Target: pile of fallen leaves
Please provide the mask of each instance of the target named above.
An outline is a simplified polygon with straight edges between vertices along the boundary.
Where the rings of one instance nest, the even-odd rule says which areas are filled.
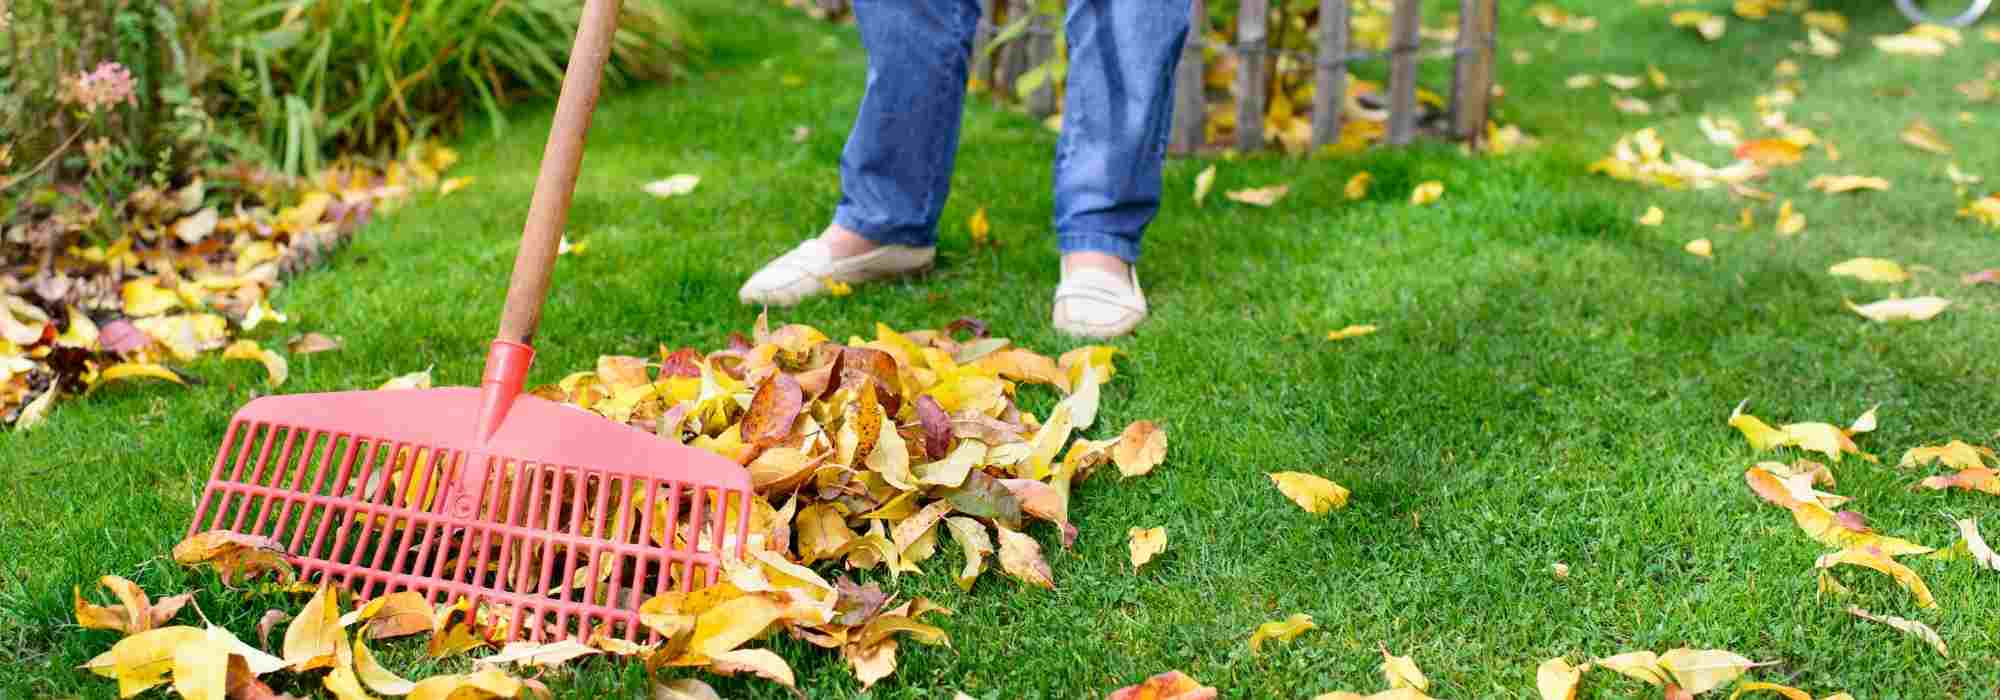
[[[287,364],[281,353],[241,336],[263,326],[288,322],[267,300],[283,275],[316,264],[374,214],[392,208],[418,190],[449,192],[465,185],[468,179],[441,177],[458,158],[451,149],[420,143],[399,160],[377,167],[355,163],[341,164],[303,182],[288,181],[247,165],[208,174],[175,188],[142,187],[112,211],[48,208],[44,217],[32,202],[6,234],[8,253],[40,252],[31,259],[8,259],[0,269],[0,423],[27,430],[39,424],[60,396],[87,394],[103,383],[143,377],[181,383],[185,378],[166,364],[187,362],[220,349],[224,358],[262,362],[274,387],[287,380]],[[58,249],[41,243],[74,238],[76,228],[96,225],[109,219],[122,234],[107,243]],[[329,350],[337,343],[317,334],[290,338],[288,351],[302,353]]]
[[[970,591],[996,553],[1001,570],[1028,585],[1053,589],[1056,577],[1028,526],[1045,520],[1067,548],[1079,532],[1068,515],[1072,487],[1099,467],[1112,463],[1126,477],[1145,475],[1166,459],[1167,433],[1150,421],[1136,421],[1108,440],[1081,437],[1096,424],[1102,385],[1116,374],[1111,346],[1086,346],[1052,359],[991,335],[980,321],[964,318],[945,329],[901,333],[878,323],[874,337],[836,342],[808,325],[769,327],[761,316],[751,336],[712,353],[662,347],[657,357],[611,356],[532,393],[723,456],[747,467],[755,487],[745,541],[701,544],[745,553],[740,560],[726,557],[717,583],[688,592],[594,603],[636,606],[650,641],[623,640],[609,629],[565,630],[572,638],[552,643],[504,642],[527,631],[509,629],[510,610],[460,599],[435,607],[416,592],[381,596],[343,617],[337,590],[296,584],[285,545],[265,537],[225,531],[200,532],[174,549],[177,562],[214,567],[230,582],[270,573],[295,590],[317,592],[287,629],[282,657],[275,659],[218,629],[162,628],[186,597],[149,606],[130,584],[115,585],[124,611],[93,608],[78,595],[78,620],[136,634],[86,666],[128,688],[172,681],[187,695],[182,674],[211,673],[209,665],[184,667],[164,649],[193,639],[244,661],[218,687],[249,687],[266,671],[331,669],[321,682],[341,698],[361,697],[356,679],[376,694],[399,694],[434,685],[442,692],[476,687],[489,696],[512,697],[535,688],[494,668],[410,684],[381,668],[356,633],[351,646],[346,627],[361,625],[369,639],[429,633],[429,655],[441,658],[499,646],[483,663],[552,665],[590,654],[639,658],[663,684],[662,672],[699,669],[720,674],[747,672],[792,687],[794,673],[776,653],[744,645],[779,631],[840,654],[865,687],[893,673],[901,641],[948,644],[946,633],[923,618],[951,612],[920,597],[898,604],[876,584],[827,579],[814,569],[885,570],[891,578],[920,571],[948,537],[964,555],[954,579]],[[1311,475],[1276,474],[1280,489],[1314,513],[1345,503],[1345,491]],[[1165,549],[1165,530],[1133,528],[1135,568]],[[1038,384],[1061,396],[1043,418],[1020,407],[1018,393]],[[386,389],[428,386],[427,372],[396,379]]]

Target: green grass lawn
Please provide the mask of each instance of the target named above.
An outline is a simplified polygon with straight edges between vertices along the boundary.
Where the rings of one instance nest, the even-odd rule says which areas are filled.
[[[1191,204],[1192,177],[1210,161],[1173,161],[1143,269],[1155,317],[1127,341],[1093,438],[1145,417],[1172,433],[1169,463],[1143,479],[1091,478],[1071,510],[1083,533],[1071,552],[1038,526],[1058,587],[1049,593],[991,573],[968,595],[952,584],[956,547],[891,587],[949,605],[951,648],[904,644],[900,670],[869,697],[1081,698],[1178,668],[1236,698],[1380,690],[1378,642],[1418,660],[1440,698],[1533,697],[1535,664],[1555,655],[1577,662],[1626,650],[1717,646],[1773,663],[1750,677],[1865,698],[1987,697],[2000,682],[2000,575],[1964,563],[1911,558],[1942,606],[1922,611],[1884,575],[1844,572],[1854,600],[1818,596],[1812,562],[1824,550],[1745,488],[1741,471],[1760,457],[1723,420],[1742,398],[1770,422],[1847,421],[1880,402],[1881,428],[1858,441],[1885,463],[1840,462],[1838,487],[1877,529],[1939,547],[1954,540],[1947,517],[1982,517],[2000,537],[2000,497],[1910,491],[1922,472],[1892,466],[1905,448],[1957,438],[1993,445],[2000,411],[2000,287],[1961,287],[1958,274],[2000,265],[2000,233],[1960,218],[1943,159],[1896,143],[1896,130],[1921,115],[1956,145],[1959,166],[2000,181],[2000,112],[1952,91],[2000,55],[1975,29],[1945,58],[1885,57],[1865,37],[1904,27],[1886,1],[1834,2],[1856,25],[1839,59],[1798,56],[1804,89],[1790,115],[1840,147],[1836,164],[1818,151],[1759,185],[1793,199],[1810,224],[1789,240],[1770,233],[1776,205],[1760,205],[1756,232],[1728,231],[1744,202],[1722,191],[1661,192],[1582,174],[1619,133],[1656,125],[1675,149],[1716,166],[1730,159],[1693,126],[1702,112],[1754,123],[1750,105],[1803,31],[1789,14],[1758,24],[1735,19],[1716,44],[1667,25],[1668,7],[1564,2],[1601,22],[1594,34],[1555,35],[1507,3],[1500,116],[1538,136],[1541,147],[1509,157],[1471,160],[1440,144],[1313,161],[1260,157],[1223,162],[1206,208]],[[854,33],[758,2],[688,2],[715,49],[701,78],[608,95],[596,120],[570,231],[589,251],[561,259],[541,336],[536,384],[591,365],[598,354],[649,354],[661,343],[716,348],[757,314],[734,300],[745,274],[826,223],[838,195],[837,157],[859,94],[864,63]],[[114,643],[116,634],[75,627],[69,588],[117,572],[161,595],[192,589],[207,617],[250,640],[262,611],[302,600],[233,591],[170,561],[231,411],[262,391],[262,368],[210,359],[192,367],[200,386],[120,384],[60,407],[40,431],[1,436],[0,697],[114,696],[116,684],[73,668]],[[292,325],[253,336],[269,341],[309,329],[346,338],[343,351],[292,357],[291,392],[362,388],[433,365],[441,384],[474,384],[494,324],[548,121],[546,106],[527,109],[504,136],[472,135],[461,147],[473,186],[442,199],[429,196],[371,226],[331,264],[275,294]],[[936,273],[772,313],[843,338],[884,323],[921,329],[973,314],[1030,348],[1053,354],[1075,345],[1048,329],[1048,295],[1058,277],[1048,219],[1052,136],[1037,121],[982,105],[970,108]],[[1572,92],[1561,81],[1575,72],[1642,74],[1650,62],[1675,80],[1679,112],[1638,118],[1612,111],[1606,87]],[[638,666],[593,659],[544,677],[563,697],[642,697],[647,686]],[[786,638],[774,641],[812,697],[863,696],[838,657]],[[1349,508],[1314,518],[1282,498],[1263,474],[1284,469],[1319,473],[1353,490]],[[1894,294],[1948,296],[1953,308],[1925,324],[1873,325],[1841,307]],[[1829,276],[1826,266],[1861,255],[1932,268],[1895,287]],[[1952,657],[1842,612],[1848,603],[1933,624],[1951,646]],[[1308,612],[1320,628],[1253,657],[1244,641],[1259,622]],[[1805,190],[1808,177],[1829,172],[1886,176],[1894,189],[1839,197]],[[1128,570],[1125,531],[1165,525],[1172,545],[1140,575]],[[1267,210],[1222,201],[1221,190],[1291,182],[1290,198]],[[419,642],[387,645],[391,666],[413,677],[468,664],[422,662]],[[658,201],[640,184],[681,171],[704,177],[693,196]],[[1601,670],[1586,677],[1586,698],[1658,693]],[[972,249],[962,222],[987,206],[1000,249]],[[1409,187],[1436,178],[1448,188],[1435,206],[1408,206]],[[783,697],[772,684],[721,680],[725,697]],[[1340,185],[1364,169],[1377,183],[1366,202],[1344,202]],[[1330,344],[1324,332],[1353,323],[1380,324],[1378,334]],[[1714,261],[1680,251],[1698,236],[1715,240]],[[1656,229],[1632,221],[1653,203],[1668,215]]]

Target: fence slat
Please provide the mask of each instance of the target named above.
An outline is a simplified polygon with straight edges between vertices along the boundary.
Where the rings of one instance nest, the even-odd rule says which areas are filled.
[[[1207,28],[1205,0],[1192,0],[1189,32],[1180,57],[1175,78],[1174,113],[1169,142],[1170,153],[1185,154],[1195,152],[1206,140],[1206,105],[1204,79],[1205,65],[1202,47]]]
[[[1495,45],[1497,41],[1495,17],[1496,0],[1461,0],[1461,7],[1451,107],[1453,135],[1477,147],[1485,136],[1485,126],[1488,121],[1495,67]]]
[[[1417,113],[1415,96],[1421,5],[1419,0],[1395,0],[1389,45],[1391,66],[1390,89],[1390,114],[1387,138],[1390,145],[1406,145],[1414,139]]]
[[[992,93],[996,103],[1010,103],[1014,101],[1015,84],[1028,68],[1026,42],[1025,37],[1018,37],[1001,46],[995,57],[995,79]],[[1028,0],[996,0],[995,8],[1000,9],[1000,3],[1005,3],[1005,11],[999,22],[1009,24],[1031,10]]]
[[[1238,150],[1246,152],[1260,149],[1263,145],[1263,118],[1266,110],[1267,72],[1267,46],[1268,0],[1241,0],[1238,19],[1238,68],[1237,89],[1238,107],[1236,129]]]
[[[1031,29],[1023,39],[1027,44],[1027,61],[1028,71],[1046,66],[1055,56],[1055,38],[1047,16],[1036,11],[1031,21]],[[1056,86],[1058,82],[1054,76],[1046,74],[1040,86],[1028,95],[1024,105],[1030,115],[1039,118],[1048,116],[1056,111]],[[1024,7],[1024,11],[1035,12],[1032,8]]]
[[[1312,144],[1317,148],[1336,142],[1340,135],[1346,84],[1346,57],[1349,41],[1350,24],[1348,0],[1321,0],[1319,19],[1320,29],[1316,59],[1312,124]]]
[[[981,20],[975,34],[969,72],[969,78],[976,81],[990,91],[994,89],[993,53],[988,50],[995,32],[996,24],[999,20],[999,4],[1005,0],[980,0]]]

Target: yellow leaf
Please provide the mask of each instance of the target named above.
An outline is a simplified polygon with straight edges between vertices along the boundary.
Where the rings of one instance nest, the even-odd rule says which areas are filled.
[[[981,246],[990,242],[990,225],[985,207],[981,206],[969,218],[967,224],[970,237],[974,246]]]
[[[1595,85],[1597,81],[1596,75],[1587,74],[1577,74],[1569,76],[1565,81],[1566,88],[1574,89],[1584,89]]]
[[[1808,188],[1831,194],[1862,190],[1890,190],[1890,184],[1884,178],[1855,175],[1840,175],[1836,176],[1820,175],[1808,182]]]
[[[851,285],[843,281],[828,278],[825,282],[829,294],[834,297],[844,297],[849,295],[853,292]]]
[[[1654,65],[1649,64],[1647,67],[1647,76],[1650,83],[1657,89],[1665,90],[1670,87],[1670,81],[1667,76]]]
[[[1872,40],[1879,51],[1894,55],[1924,57],[1934,57],[1943,55],[1949,47],[1937,38],[1908,33],[1903,34],[1876,36]]]
[[[1744,142],[1735,148],[1734,154],[1738,159],[1745,160],[1767,168],[1796,164],[1803,159],[1803,146],[1790,140],[1779,138],[1767,138]]]
[[[1197,206],[1202,206],[1206,197],[1211,190],[1216,173],[1216,166],[1212,164],[1197,174],[1194,181],[1193,199]]]
[[[1134,568],[1135,572],[1149,562],[1167,546],[1167,534],[1164,527],[1144,528],[1133,527],[1128,530],[1130,560]]]
[[[1350,177],[1344,185],[1344,195],[1347,200],[1357,201],[1366,197],[1373,179],[1372,175],[1366,171],[1361,171]]]
[[[1261,648],[1266,641],[1273,640],[1288,642],[1299,635],[1316,627],[1310,615],[1303,613],[1295,613],[1284,620],[1268,622],[1259,625],[1248,640],[1253,654],[1261,653]],[[1137,562],[1137,542],[1135,538],[1134,549],[1134,558]],[[1164,546],[1164,534],[1162,534],[1162,546]],[[1135,527],[1134,532],[1139,532]]]
[[[1776,232],[1782,236],[1790,236],[1802,231],[1806,224],[1806,220],[1804,216],[1795,212],[1790,201],[1786,200],[1781,203],[1781,208],[1776,221]]]
[[[1132,477],[1146,474],[1163,462],[1168,448],[1168,436],[1166,431],[1149,420],[1140,420],[1132,423],[1122,432],[1113,451],[1113,460],[1122,477]]]
[[[1039,544],[1030,536],[996,524],[999,542],[999,558],[1003,570],[1026,583],[1053,591],[1054,585],[1050,568],[1043,558]]]
[[[322,584],[314,596],[287,627],[283,644],[284,660],[295,672],[334,666],[345,642],[340,621],[337,596],[332,586]]]
[[[1847,308],[1864,317],[1877,322],[1884,323],[1899,321],[1923,321],[1935,317],[1952,303],[1948,300],[1933,296],[1922,296],[1909,298],[1883,300],[1864,305],[1857,306],[1850,301],[1844,302]]]
[[[1628,91],[1638,87],[1642,84],[1642,78],[1636,76],[1606,73],[1602,77],[1606,84],[1620,91]]]
[[[1833,425],[1821,422],[1787,424],[1781,428],[1789,438],[1788,443],[1808,452],[1820,452],[1837,463],[1840,459],[1846,438],[1840,429]]]
[[[1542,700],[1574,700],[1581,680],[1582,671],[1572,666],[1562,657],[1548,659],[1538,666],[1537,673],[1537,688]]]
[[[415,684],[398,676],[380,664],[361,638],[357,637],[353,643],[354,667],[357,678],[374,692],[386,695],[405,695],[411,692]]]
[[[1423,691],[1428,689],[1429,681],[1410,656],[1396,656],[1391,654],[1385,645],[1379,648],[1384,660],[1380,668],[1391,688],[1407,688]]]
[[[336,665],[331,672],[322,679],[322,686],[337,700],[375,700],[364,688],[362,682],[352,664],[343,662]]]
[[[780,604],[763,594],[749,594],[726,601],[698,615],[693,632],[687,643],[687,652],[711,657],[733,650],[745,643],[762,635],[771,625],[779,620],[784,610]]]
[[[284,358],[273,351],[261,348],[255,341],[245,339],[237,341],[224,349],[223,359],[246,360],[260,362],[266,368],[268,384],[273,387],[281,386],[288,378],[288,366]]]
[[[1378,330],[1378,326],[1371,324],[1353,324],[1340,329],[1328,332],[1326,339],[1330,341],[1338,341],[1372,334]]]
[[[519,697],[525,685],[519,680],[509,676],[495,667],[489,666],[468,674],[434,676],[416,683],[404,700],[479,700],[485,698],[499,698],[510,699]]]
[[[1602,667],[1655,686],[1663,686],[1667,681],[1667,670],[1661,667],[1661,659],[1651,651],[1637,651],[1597,659],[1592,664]]]
[[[178,374],[161,365],[149,363],[137,363],[127,362],[113,365],[102,370],[95,381],[96,385],[132,378],[147,377],[165,380],[178,384],[184,383]]]
[[[964,553],[965,567],[954,578],[963,591],[969,591],[976,580],[985,570],[984,556],[994,554],[994,545],[985,530],[985,526],[972,518],[959,516],[945,518],[945,523],[953,538],[959,542]]]
[[[1983,467],[1982,457],[1989,459],[1996,459],[1994,450],[1984,447],[1977,447],[1959,440],[1954,440],[1943,445],[1933,446],[1922,446],[1907,450],[1899,462],[1900,467],[1922,466],[1936,461],[1946,466],[1958,469],[1971,469]]]
[[[131,317],[139,317],[156,315],[180,306],[181,298],[175,291],[160,288],[158,277],[146,277],[125,282],[121,289],[124,314]]]
[[[1914,571],[1882,554],[1866,549],[1851,548],[1821,556],[1816,562],[1816,568],[1829,569],[1841,564],[1860,566],[1891,576],[1897,583],[1910,592],[1922,608],[1937,608],[1937,604],[1925,583]]]
[[[1723,650],[1698,650],[1687,648],[1677,648],[1660,655],[1659,665],[1673,676],[1681,688],[1690,694],[1706,693],[1735,679],[1748,669],[1761,665],[1743,656]]]
[[[1755,450],[1762,451],[1793,444],[1794,438],[1787,432],[1773,428],[1756,417],[1742,412],[1748,401],[1747,398],[1733,410],[1727,424],[1739,430]]]
[[[68,309],[68,326],[55,340],[57,346],[96,350],[99,329],[91,319],[73,306]]]
[[[1833,275],[1853,277],[1864,281],[1886,283],[1900,283],[1910,279],[1909,273],[1898,263],[1885,259],[1861,257],[1851,259],[1831,266],[1828,271]]]
[[[446,196],[471,184],[476,178],[469,176],[462,176],[447,179],[442,182],[439,187],[439,192],[440,196]]]
[[[169,316],[158,316],[134,319],[133,325],[164,346],[178,360],[191,361],[204,351],[223,347],[227,341],[227,327],[225,318],[211,313],[186,313]]]
[[[1728,28],[1728,22],[1719,16],[1698,10],[1681,10],[1668,17],[1668,23],[1677,26],[1690,26],[1698,34],[1702,34],[1702,40],[1709,40],[1713,42],[1722,36],[1722,32]]]
[[[1657,206],[1649,206],[1647,210],[1637,219],[1637,223],[1644,226],[1657,226],[1664,222],[1664,212]]]
[[[1240,203],[1263,207],[1270,207],[1282,198],[1289,190],[1289,185],[1281,184],[1264,187],[1229,191],[1224,194],[1229,199]]]
[[[392,390],[429,389],[432,385],[432,376],[430,367],[424,370],[396,377],[379,386],[377,390]]]
[[[1730,700],[1734,700],[1745,693],[1759,691],[1769,691],[1783,695],[1790,700],[1813,700],[1811,695],[1795,688],[1771,683],[1751,681],[1747,681],[1738,685],[1737,689],[1730,696]]]
[[[1410,190],[1410,203],[1419,206],[1423,206],[1439,200],[1438,198],[1444,196],[1444,183],[1436,180],[1429,180],[1417,185],[1415,189]]]
[[[284,555],[285,545],[267,537],[246,534],[225,530],[211,530],[192,535],[174,546],[172,554],[176,562],[185,565],[209,564],[218,570],[226,584],[232,584],[239,578],[252,578],[266,571],[278,571],[282,581],[289,582],[293,573]]]
[[[1915,118],[1899,134],[1899,140],[1903,143],[1918,149],[1941,155],[1951,155],[1952,147],[1944,141],[1937,131],[1921,118]]]
[[[1690,241],[1683,246],[1684,251],[1695,256],[1705,258],[1713,258],[1713,244],[1709,239],[1703,238],[1699,238]]]
[[[677,174],[664,179],[648,183],[643,188],[645,192],[657,197],[665,198],[689,194],[693,191],[700,182],[700,176],[691,174]]]
[[[366,638],[374,639],[389,638],[432,631],[435,625],[435,612],[422,593],[415,591],[402,591],[372,599],[360,608],[342,618],[341,623],[343,627],[359,622],[365,623],[367,630]]]
[[[175,650],[181,646],[195,643],[207,636],[203,630],[189,626],[172,626],[154,629],[127,637],[113,645],[111,649],[86,662],[83,667],[101,676],[118,680],[120,697],[128,697],[165,682],[172,669]]]
[[[1942,657],[1949,658],[1948,647],[1939,634],[1931,627],[1921,622],[1890,615],[1876,615],[1856,606],[1850,605],[1847,609],[1848,613],[1856,617],[1890,627],[1930,644]]]
[[[1332,509],[1345,508],[1349,494],[1348,490],[1324,478],[1312,474],[1300,472],[1276,472],[1267,475],[1284,495],[1309,513],[1323,514]]]
[[[1841,13],[1833,11],[1808,11],[1803,14],[1803,22],[1809,27],[1833,34],[1845,34],[1849,27],[1848,20]]]

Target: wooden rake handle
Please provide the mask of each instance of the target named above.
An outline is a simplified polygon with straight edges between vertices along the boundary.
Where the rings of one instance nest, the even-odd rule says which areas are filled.
[[[620,0],[588,0],[584,7],[563,80],[554,119],[541,164],[503,310],[497,340],[532,346],[550,283],[551,272],[566,223],[590,121],[599,96],[603,73],[615,34]]]

